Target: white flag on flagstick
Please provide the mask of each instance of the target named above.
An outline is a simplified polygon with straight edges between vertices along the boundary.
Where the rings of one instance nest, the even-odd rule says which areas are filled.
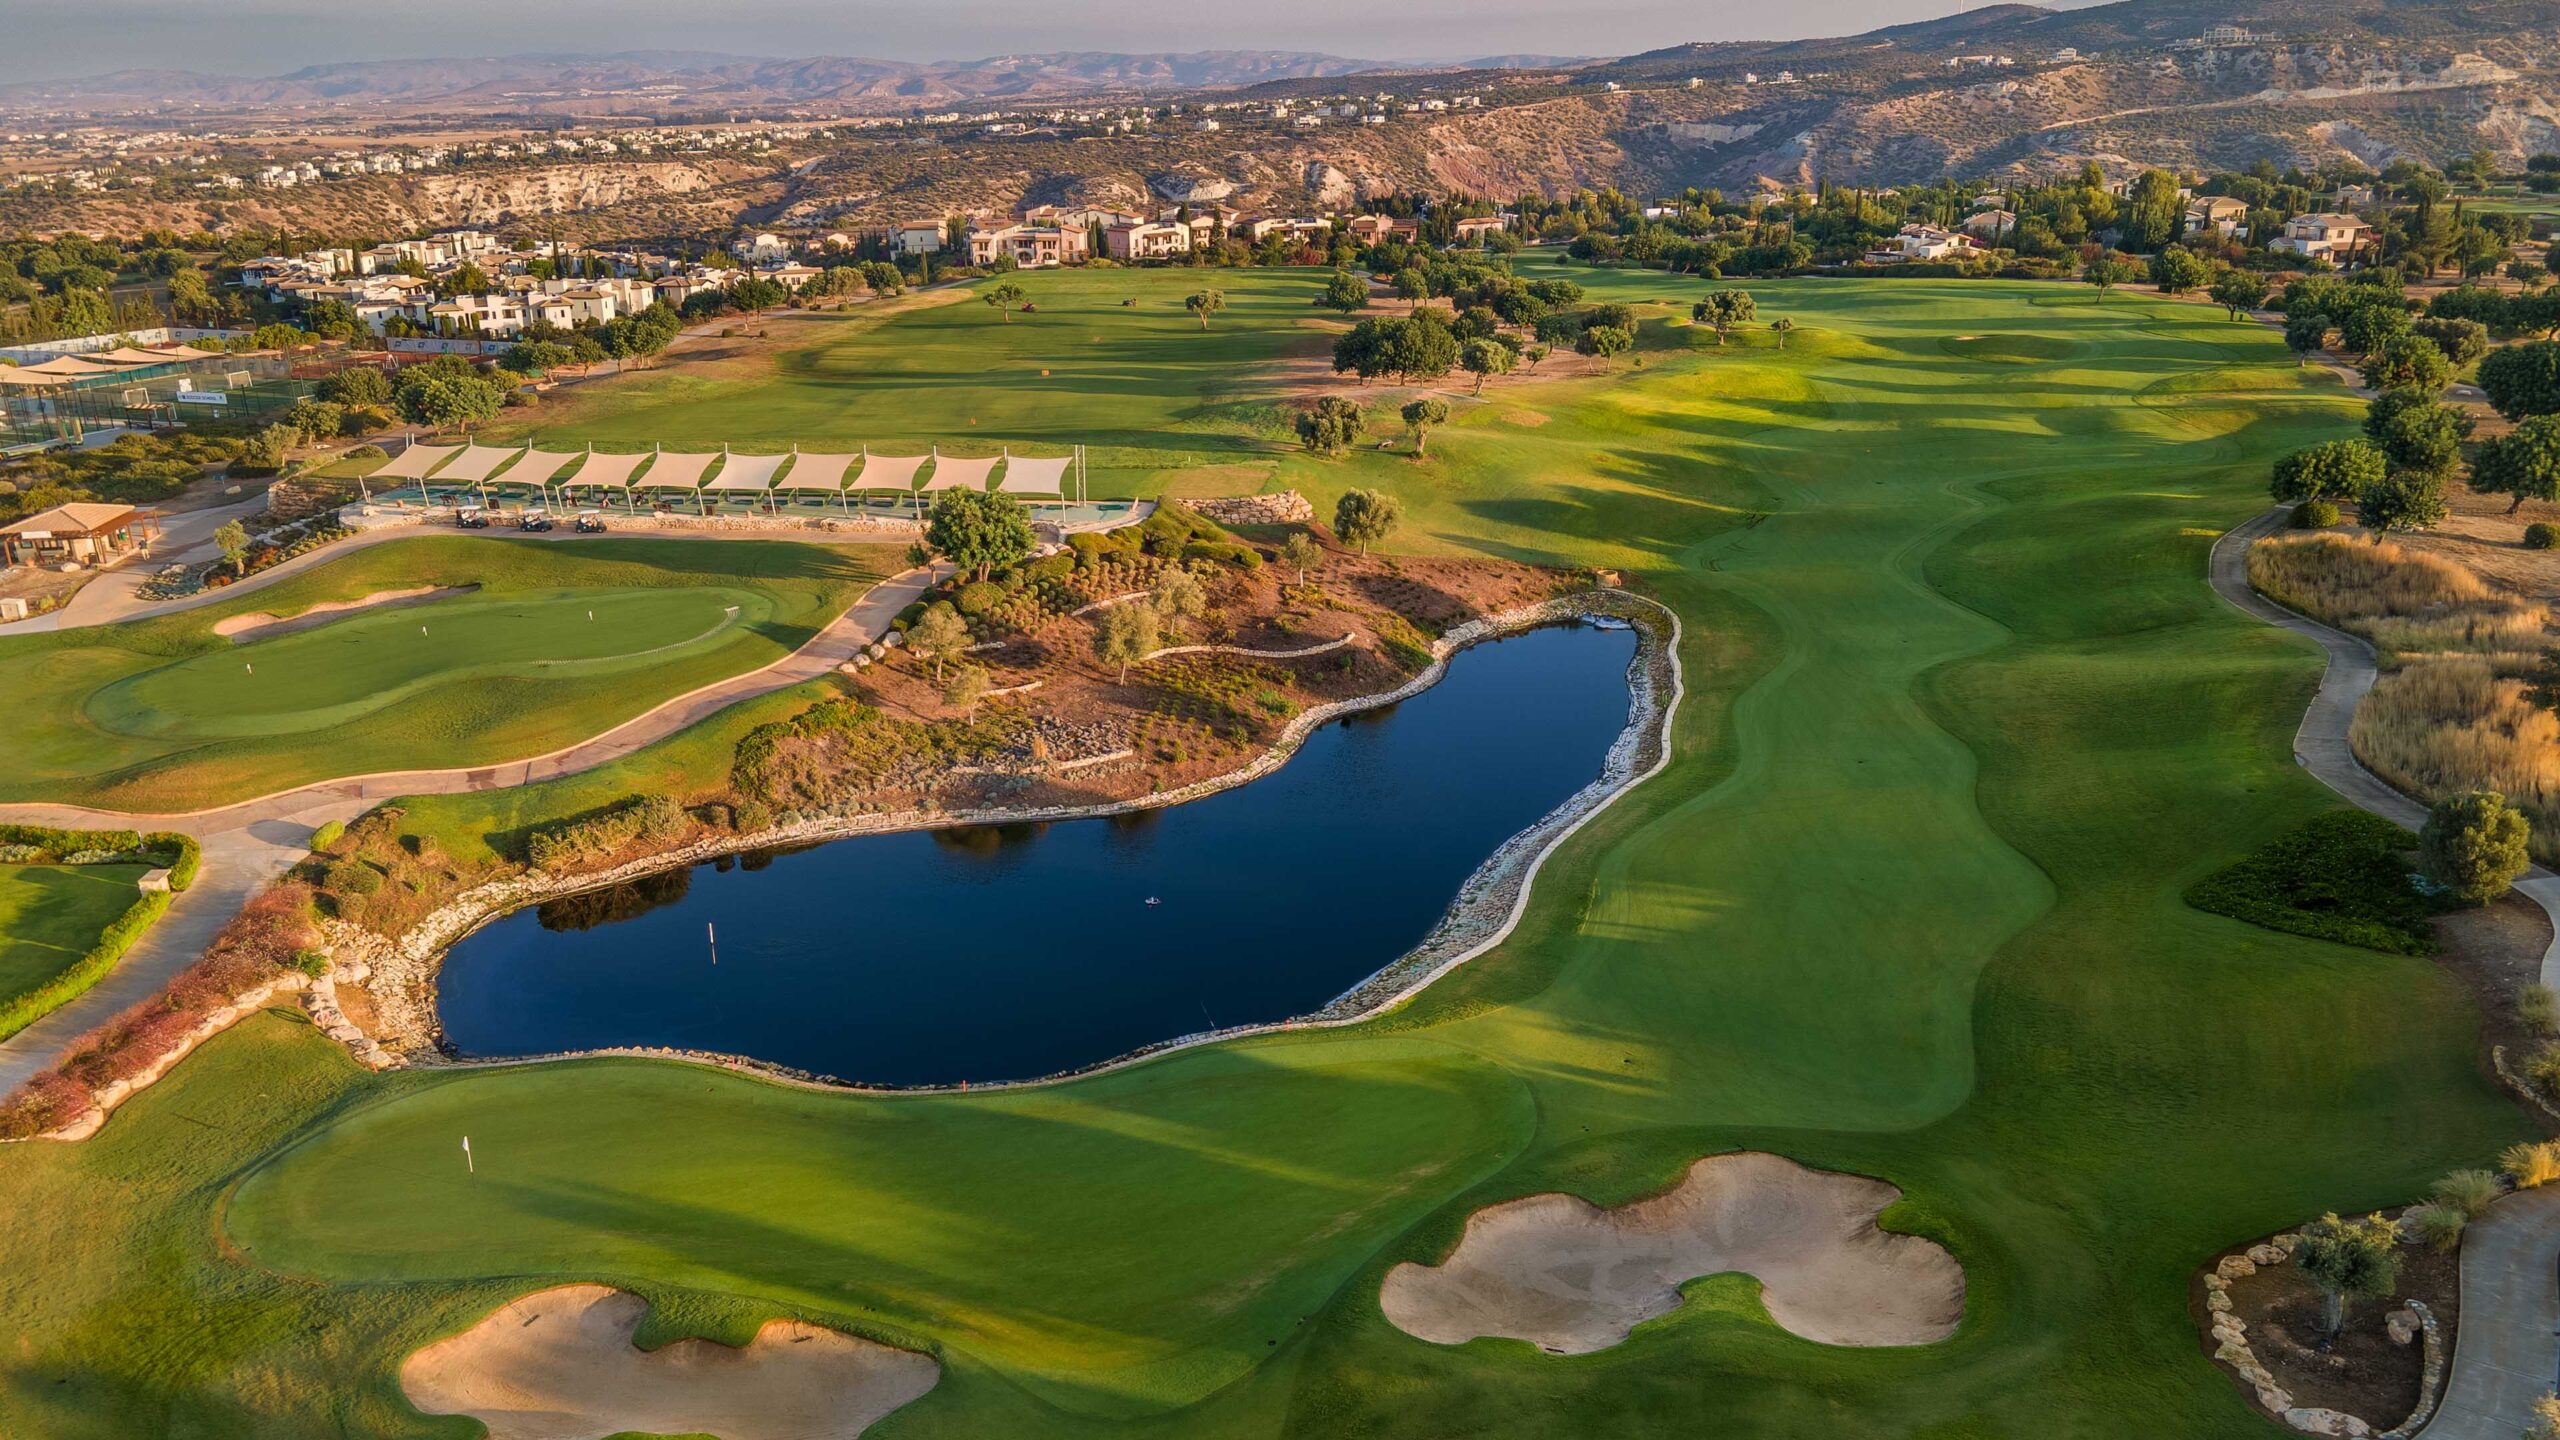
[[[473,1158],[470,1141],[466,1134],[461,1140],[461,1147],[466,1159],[467,1173],[476,1174],[476,1165]]]

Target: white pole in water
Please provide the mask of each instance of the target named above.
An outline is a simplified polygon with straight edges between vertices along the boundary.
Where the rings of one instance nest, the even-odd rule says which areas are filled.
[[[716,929],[711,922],[706,922],[706,931],[710,952],[711,964],[716,967],[717,963],[716,934]]]
[[[468,1136],[464,1135],[461,1142],[461,1147],[466,1159],[466,1166],[467,1174],[476,1174],[476,1164],[473,1157],[471,1146]]]

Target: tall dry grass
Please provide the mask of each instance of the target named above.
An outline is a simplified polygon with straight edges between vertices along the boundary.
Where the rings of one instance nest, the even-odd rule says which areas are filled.
[[[2410,661],[2381,677],[2353,716],[2349,738],[2354,753],[2365,766],[2395,787],[2430,803],[2452,792],[2481,788],[2496,790],[2533,814],[2533,852],[2547,861],[2560,854],[2560,738],[2560,718],[2525,698],[2526,682],[2498,674],[2483,658],[2431,658]]]
[[[2333,535],[2270,538],[2252,547],[2247,558],[2251,586],[2275,601],[2373,641],[2386,669],[2350,723],[2350,746],[2362,764],[2396,788],[2430,803],[2456,791],[2484,788],[2498,791],[2533,816],[2532,850],[2544,862],[2560,859],[2560,717],[2528,700],[2524,676],[2538,670],[2552,645],[2548,607],[2508,595],[2457,563],[2388,543],[2377,545]]]
[[[2544,605],[2508,596],[2457,563],[2386,543],[2377,545],[2334,535],[2270,538],[2253,546],[2246,559],[2251,586],[2278,602],[2372,641],[2387,668],[2424,656],[2460,655],[2482,657],[2501,674],[2522,674],[2536,667],[2548,642],[2550,614]]]

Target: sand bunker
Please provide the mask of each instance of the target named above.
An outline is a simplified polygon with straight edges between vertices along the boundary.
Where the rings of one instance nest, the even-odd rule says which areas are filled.
[[[1608,1210],[1563,1193],[1533,1196],[1484,1209],[1471,1218],[1458,1245],[1442,1265],[1399,1264],[1386,1276],[1380,1299],[1387,1319],[1418,1338],[1449,1345],[1486,1335],[1527,1340],[1557,1354],[1587,1354],[1622,1342],[1637,1324],[1678,1308],[1682,1283],[1708,1275],[1740,1271],[1759,1279],[1771,1318],[1798,1336],[1830,1345],[1909,1346],[1945,1339],[1961,1319],[1966,1282],[1960,1265],[1934,1241],[1880,1231],[1875,1217],[1901,1193],[1879,1180],[1809,1169],[1779,1156],[1746,1152],[1703,1158],[1668,1192]]]
[[[468,1414],[486,1424],[490,1440],[592,1440],[626,1431],[660,1434],[710,1433],[728,1440],[851,1440],[878,1419],[928,1392],[939,1379],[939,1365],[929,1357],[797,1321],[770,1321],[743,1350],[689,1338],[647,1353],[633,1347],[632,1336],[647,1307],[637,1295],[598,1285],[569,1285],[525,1296],[499,1309],[467,1331],[414,1352],[401,1368],[400,1382],[413,1404],[428,1414]]]
[[[292,617],[282,618],[268,612],[255,612],[228,617],[214,623],[213,632],[239,643],[308,629],[349,612],[429,603],[435,600],[472,593],[480,587],[476,584],[458,586],[418,587],[377,592],[349,601],[319,603]]]

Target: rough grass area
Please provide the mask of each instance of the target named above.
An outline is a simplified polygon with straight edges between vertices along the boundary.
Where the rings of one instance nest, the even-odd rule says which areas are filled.
[[[2481,657],[2512,672],[2538,664],[2551,619],[2547,606],[2507,594],[2451,560],[2414,552],[2392,543],[2373,544],[2334,534],[2264,539],[2252,547],[2247,558],[2251,586],[2280,603],[2372,641],[2387,666],[2444,653]]]
[[[1046,1091],[901,1098],[813,1094],[669,1063],[622,1061],[369,1077],[296,1018],[261,1018],[213,1043],[83,1145],[0,1147],[0,1210],[25,1237],[0,1274],[0,1428],[13,1436],[461,1437],[399,1403],[398,1358],[520,1293],[570,1279],[635,1288],[674,1326],[740,1341],[777,1313],[935,1350],[945,1382],[877,1428],[881,1440],[1000,1435],[1202,1440],[1597,1435],[2254,1440],[2270,1432],[2199,1348],[2186,1297],[2199,1260],[2309,1215],[2403,1204],[2449,1168],[2483,1163],[2529,1127],[2475,1066],[2472,997],[2424,959],[2355,952],[2189,908],[2186,889],[2336,804],[2287,750],[2321,663],[2316,650],[2219,602],[2203,581],[2213,537],[2259,509],[2272,457],[2355,425],[2354,399],[2291,362],[2274,333],[2207,308],[2059,285],[1916,281],[1755,283],[1761,315],[1800,323],[1781,354],[1765,331],[1691,346],[1681,316],[1716,281],[1532,262],[1640,309],[1643,368],[1497,385],[1431,437],[1431,455],[1260,453],[1326,510],[1346,485],[1393,488],[1409,517],[1390,547],[1623,567],[1682,614],[1687,686],[1668,766],[1556,852],[1507,943],[1376,1024],[1220,1046]],[[1882,1223],[1946,1245],[1968,1276],[1965,1322],[1943,1343],[1853,1351],[1789,1336],[1727,1279],[1600,1355],[1558,1358],[1499,1340],[1435,1347],[1392,1328],[1376,1298],[1394,1264],[1439,1261],[1482,1207],[1557,1189],[1608,1207],[1667,1188],[1697,1157],[1744,1148],[1889,1181],[1905,1193]],[[440,802],[434,822],[467,842],[726,765],[739,726],[702,727],[591,786]],[[1083,364],[994,386],[947,348],[933,404],[978,391],[1042,398],[1095,433],[1187,404],[1128,401],[1107,338]],[[2142,400],[2162,377],[2240,366],[2278,378],[2263,387]],[[1946,338],[2007,333],[2067,342],[2027,361],[1949,354]],[[1201,272],[1096,272],[1167,315]],[[893,318],[841,357],[846,404],[901,338]],[[1215,917],[1200,927],[1204,965],[1226,924],[1290,924],[1324,944],[1323,915]],[[862,908],[895,897],[825,895],[857,938]],[[992,312],[961,304],[948,318],[1000,338]]]
[[[445,535],[410,538],[356,550],[292,579],[197,609],[120,625],[0,639],[0,692],[12,697],[12,763],[0,778],[0,800],[70,801],[129,810],[192,810],[335,776],[485,763],[543,754],[602,732],[666,699],[780,658],[815,634],[897,559],[871,549],[770,542],[616,539],[555,544]],[[351,612],[323,623],[236,644],[215,631],[225,617],[265,613],[290,618],[313,606],[395,590],[477,583],[475,593],[406,608]]]
[[[2439,909],[2411,882],[2413,837],[2389,821],[2362,811],[2346,810],[2319,816],[2265,846],[2245,860],[2203,878],[2185,893],[2189,905],[2268,928],[2394,954],[2425,955],[2438,949],[2429,921]]]

